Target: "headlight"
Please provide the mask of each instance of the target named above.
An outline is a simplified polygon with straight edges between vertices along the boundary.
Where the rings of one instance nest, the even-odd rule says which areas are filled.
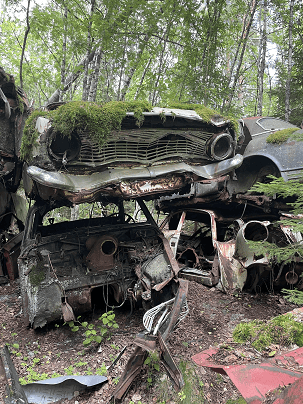
[[[208,153],[210,157],[216,160],[223,160],[231,156],[231,155],[233,151],[233,140],[232,136],[226,133],[223,133],[216,136],[216,137],[212,139],[208,146]]]
[[[77,134],[73,133],[69,136],[64,136],[59,132],[54,132],[50,135],[49,152],[50,154],[55,160],[60,161],[64,164],[76,158],[80,151],[81,146],[81,142]]]

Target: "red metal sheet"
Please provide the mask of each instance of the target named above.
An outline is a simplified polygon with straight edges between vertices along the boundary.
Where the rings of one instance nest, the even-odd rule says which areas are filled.
[[[258,364],[249,364],[225,366],[215,363],[212,357],[218,350],[217,348],[211,348],[193,356],[192,359],[197,365],[208,367],[219,373],[228,375],[240,392],[248,404],[260,404],[264,399],[266,393],[279,387],[293,383],[301,379],[303,384],[303,373],[295,370],[288,370],[285,366],[291,366],[292,363],[296,363],[296,365],[302,366],[303,362],[303,348],[297,349]],[[290,389],[289,396],[287,395],[284,401],[275,401],[274,404],[302,404],[303,400],[297,402],[287,400],[293,400],[294,393],[303,390],[303,386],[300,383],[294,387],[294,391]]]
[[[268,363],[262,363],[258,364],[250,364],[231,366],[224,367],[224,369],[244,398],[249,404],[251,403],[258,402],[255,400],[260,400],[261,403],[265,398],[265,394],[269,391],[294,382],[302,377],[302,373],[288,370]]]
[[[274,404],[302,404],[303,400],[303,377],[299,379],[290,386],[285,389],[281,397],[276,399],[273,403]]]

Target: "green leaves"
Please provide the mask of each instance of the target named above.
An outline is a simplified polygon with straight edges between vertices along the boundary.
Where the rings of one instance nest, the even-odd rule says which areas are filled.
[[[87,322],[81,322],[77,320],[76,323],[73,320],[67,323],[70,328],[72,332],[77,332],[82,329],[85,329],[84,334],[85,338],[83,342],[83,346],[88,346],[95,342],[95,343],[100,344],[106,336],[109,339],[111,335],[111,328],[117,329],[119,327],[115,320],[115,315],[113,311],[108,312],[103,314],[98,320],[101,321],[101,325],[90,324]]]

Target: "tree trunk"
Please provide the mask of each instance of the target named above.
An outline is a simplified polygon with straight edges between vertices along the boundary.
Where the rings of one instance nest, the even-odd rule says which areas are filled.
[[[139,48],[134,65],[130,70],[128,75],[124,83],[124,85],[121,91],[121,94],[120,99],[123,101],[128,90],[129,89],[132,78],[140,62],[142,55],[147,44],[149,40],[150,37],[147,33],[144,38],[143,44],[142,42],[139,47]]]
[[[152,59],[153,58],[149,58],[148,62],[144,69],[139,85],[137,88],[136,93],[134,99],[136,100],[140,92],[140,90],[144,81],[145,77],[151,63]]]
[[[245,52],[251,27],[256,9],[258,0],[252,0],[251,7],[252,7],[248,24],[245,31],[244,36],[241,53],[240,56],[235,76],[233,81],[233,85],[230,91],[230,94],[228,103],[227,108],[227,113],[230,108],[234,95],[237,83],[240,76],[240,72],[243,61],[243,59]]]
[[[89,19],[88,24],[87,45],[87,52],[86,59],[84,64],[83,85],[82,98],[83,102],[88,100],[89,86],[89,64],[88,57],[91,52],[92,40],[91,34],[92,22],[92,17],[94,12],[95,4],[95,0],[91,0],[91,7]]]
[[[267,0],[264,0],[263,7],[260,11],[261,15],[261,21],[263,13],[263,21],[260,41],[259,52],[258,77],[257,80],[258,89],[257,87],[257,116],[262,116],[263,98],[263,86],[265,66],[266,55],[267,45]]]
[[[95,50],[88,55],[88,56],[84,57],[76,67],[75,72],[68,75],[67,79],[65,80],[64,87],[61,91],[65,92],[70,89],[71,86],[77,79],[81,74],[83,71],[84,67],[84,63],[92,61],[95,54]],[[59,100],[59,96],[60,90],[58,89],[57,89],[48,100],[47,104],[48,103],[52,103],[60,101]]]
[[[23,43],[21,56],[20,61],[20,87],[23,88],[23,62],[26,45],[28,35],[30,30],[29,17],[30,0],[28,0],[27,10],[26,17],[26,22],[27,26],[24,37]]]
[[[59,101],[62,101],[63,99],[63,94],[61,90],[64,88],[65,79],[66,71],[66,55],[67,35],[67,20],[68,12],[67,7],[65,7],[64,14],[64,33],[62,47],[62,53],[61,72],[61,85],[59,95]]]
[[[102,53],[100,48],[96,51],[95,58],[95,63],[90,85],[90,89],[89,93],[88,100],[94,102],[96,101],[96,97],[98,85],[99,76],[100,70],[100,66],[102,57]]]
[[[291,82],[292,66],[293,43],[293,28],[294,20],[293,22],[294,4],[294,0],[290,0],[289,24],[289,33],[288,54],[288,59],[287,76],[285,92],[285,119],[288,123],[290,115],[291,112],[290,109],[290,92],[291,94],[290,86]]]

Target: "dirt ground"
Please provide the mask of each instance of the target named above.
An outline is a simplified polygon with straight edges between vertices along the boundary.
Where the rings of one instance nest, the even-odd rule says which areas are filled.
[[[232,343],[232,332],[235,326],[243,320],[260,319],[267,319],[292,310],[296,306],[285,301],[281,295],[271,295],[267,294],[253,295],[242,293],[237,296],[230,296],[222,293],[215,288],[209,288],[190,281],[188,297],[189,314],[168,339],[168,346],[174,359],[183,372],[186,386],[180,394],[175,392],[163,368],[158,371],[147,365],[134,381],[122,402],[126,404],[132,403],[147,404],[154,403],[169,404],[206,403],[217,404],[244,403],[239,392],[227,376],[221,376],[206,368],[199,367],[192,362],[191,357],[205,349],[224,343]],[[60,375],[75,374],[93,374],[104,365],[109,366],[123,347],[127,346],[125,353],[111,371],[107,373],[108,382],[90,391],[78,394],[71,400],[62,400],[61,403],[87,404],[108,403],[115,386],[134,347],[133,341],[136,334],[143,329],[142,321],[143,313],[140,309],[131,314],[128,306],[114,311],[119,328],[115,330],[110,339],[102,342],[99,346],[94,343],[88,347],[83,346],[83,331],[72,332],[68,325],[63,326],[63,322],[34,331],[26,326],[23,321],[18,280],[11,284],[0,287],[0,346],[8,344],[15,367],[20,377],[27,379],[30,372],[40,374],[46,373],[50,377],[55,373]],[[99,317],[106,309],[100,310],[80,319],[96,325]],[[3,384],[0,391],[0,402],[3,395]]]

